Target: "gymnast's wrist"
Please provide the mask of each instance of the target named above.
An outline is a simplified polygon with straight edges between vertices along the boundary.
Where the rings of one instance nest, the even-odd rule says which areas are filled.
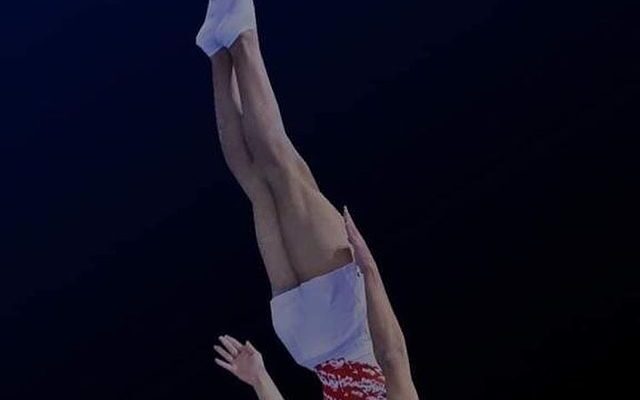
[[[263,368],[257,373],[256,377],[252,383],[251,386],[256,390],[262,389],[266,387],[270,384],[271,380],[271,378],[266,368]]]

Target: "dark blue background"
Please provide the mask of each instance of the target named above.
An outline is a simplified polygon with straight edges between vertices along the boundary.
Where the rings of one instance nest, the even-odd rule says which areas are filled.
[[[632,223],[638,182],[631,136],[637,134],[638,54],[637,25],[625,3],[471,0],[398,2],[357,0],[348,2],[260,1],[256,4],[264,54],[290,136],[315,173],[324,193],[338,208],[347,203],[375,253],[408,342],[416,384],[424,399],[461,399],[636,398],[640,293],[632,253],[637,253],[637,226]],[[249,204],[226,168],[216,139],[209,61],[193,43],[206,9],[206,1],[16,1],[0,6],[0,42],[2,255],[1,264],[0,397],[4,399],[254,399],[250,389],[213,364],[212,344],[221,332],[254,341],[275,379],[288,399],[320,399],[320,387],[313,375],[295,365],[271,329],[268,284],[255,241]]]

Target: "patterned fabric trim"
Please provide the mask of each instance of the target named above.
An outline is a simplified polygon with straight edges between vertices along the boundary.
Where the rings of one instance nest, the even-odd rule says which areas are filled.
[[[324,400],[387,400],[386,393],[385,378],[380,367],[357,362],[348,361],[342,358],[325,361],[315,367],[316,373],[323,385],[323,390]]]

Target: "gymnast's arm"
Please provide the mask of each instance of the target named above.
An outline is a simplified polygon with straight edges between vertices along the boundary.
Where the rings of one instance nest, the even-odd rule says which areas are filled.
[[[388,400],[415,400],[419,398],[412,380],[409,360],[405,340],[398,321],[393,311],[378,270],[375,265],[362,268],[365,282],[369,325],[374,346],[374,352],[386,379],[387,396]]]
[[[265,369],[264,373],[253,386],[253,388],[257,395],[260,400],[284,400],[284,399],[271,377]]]
[[[284,400],[284,399],[267,370],[260,352],[248,341],[244,345],[234,338],[229,335],[219,336],[220,341],[223,346],[215,345],[214,348],[223,359],[214,359],[218,365],[230,372],[238,378],[252,387],[260,400]]]
[[[368,320],[375,356],[383,371],[386,380],[387,396],[388,400],[418,400],[418,395],[412,380],[407,349],[403,333],[391,305],[376,263],[367,245],[345,207],[345,221],[349,240],[354,250],[354,257],[363,272],[365,284]]]

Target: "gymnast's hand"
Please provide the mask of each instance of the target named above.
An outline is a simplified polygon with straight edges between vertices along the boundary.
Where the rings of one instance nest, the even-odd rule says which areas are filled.
[[[372,254],[367,244],[355,224],[346,206],[344,208],[344,217],[346,229],[348,235],[348,239],[353,249],[353,255],[356,263],[361,268],[364,273],[378,268]]]
[[[266,374],[266,369],[261,355],[248,340],[244,346],[234,338],[228,335],[218,337],[225,348],[218,345],[214,345],[214,349],[226,360],[226,362],[216,358],[215,361],[218,365],[233,373],[237,378],[250,385],[255,387]]]

